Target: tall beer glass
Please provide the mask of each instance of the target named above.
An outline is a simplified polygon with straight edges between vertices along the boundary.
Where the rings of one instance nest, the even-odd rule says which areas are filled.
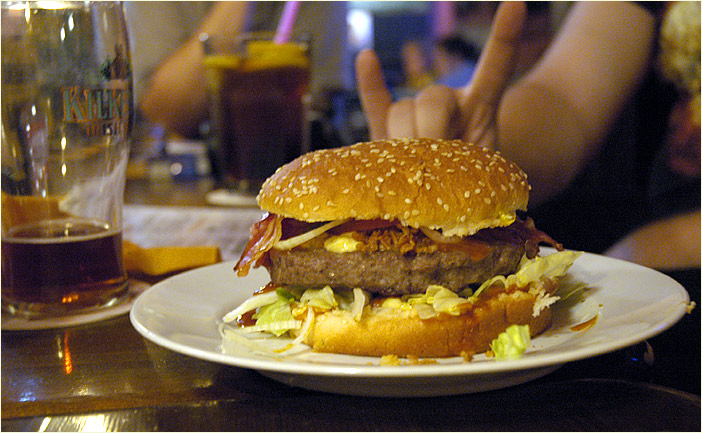
[[[31,317],[68,314],[113,305],[127,292],[127,280],[122,257],[122,209],[130,127],[133,110],[129,44],[121,2],[25,1],[2,1],[2,307],[8,313]]]

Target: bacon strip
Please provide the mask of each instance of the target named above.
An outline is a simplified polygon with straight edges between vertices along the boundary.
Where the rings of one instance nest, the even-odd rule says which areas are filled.
[[[563,250],[563,246],[552,238],[547,234],[537,229],[536,228],[532,219],[528,217],[525,221],[518,218],[515,222],[509,226],[486,229],[480,231],[473,236],[488,243],[492,240],[498,240],[508,242],[524,242],[526,255],[530,259],[536,256],[539,252],[539,244],[545,243],[560,251]]]
[[[258,267],[266,264],[268,259],[268,252],[273,246],[277,242],[282,238],[282,223],[283,217],[273,214],[268,214],[262,219],[254,224],[251,229],[251,236],[239,260],[234,268],[238,276],[246,276],[250,270],[251,266]]]

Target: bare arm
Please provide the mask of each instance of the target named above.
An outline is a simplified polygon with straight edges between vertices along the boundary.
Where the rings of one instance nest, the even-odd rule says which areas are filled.
[[[630,2],[583,2],[575,6],[554,43],[542,59],[529,74],[506,92],[500,106],[498,115],[499,149],[516,162],[528,173],[533,187],[532,201],[538,203],[565,187],[593,154],[597,152],[611,125],[639,84],[647,68],[654,36],[654,18],[644,10]]]
[[[701,215],[699,210],[674,216],[650,223],[630,233],[604,253],[609,256],[630,261],[646,266],[662,270],[668,270],[694,268],[699,268],[701,255],[700,244],[700,231]]]
[[[141,102],[140,109],[150,119],[163,125],[167,128],[187,137],[196,135],[198,125],[207,115],[206,105],[207,93],[204,75],[203,54],[198,37],[200,33],[208,33],[215,36],[234,37],[244,29],[248,11],[247,2],[220,2],[213,6],[210,13],[190,39],[160,65],[151,78]]]

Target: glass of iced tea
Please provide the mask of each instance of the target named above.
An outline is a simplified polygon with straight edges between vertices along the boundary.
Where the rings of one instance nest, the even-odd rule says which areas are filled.
[[[129,144],[128,140],[133,110],[129,44],[121,2],[10,2],[2,1],[2,203],[2,308],[6,312],[27,317],[41,317],[70,314],[113,305],[127,292],[127,279],[122,256],[122,217],[123,195]]]
[[[205,63],[210,100],[210,116],[214,141],[213,146],[220,183],[226,188],[236,193],[255,196],[264,180],[280,166],[310,149],[306,119],[309,106],[310,52],[308,39],[300,38],[281,43],[274,42],[271,34],[244,34],[230,44],[216,40],[206,35],[201,36],[205,53]]]

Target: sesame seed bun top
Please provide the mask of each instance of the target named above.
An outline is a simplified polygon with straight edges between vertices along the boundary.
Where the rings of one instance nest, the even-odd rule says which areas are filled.
[[[497,152],[457,140],[447,141],[423,138],[384,140],[360,143],[345,147],[320,150],[303,155],[278,169],[263,185],[257,199],[259,206],[265,211],[307,222],[320,222],[352,218],[362,220],[378,219],[397,220],[410,227],[425,227],[440,231],[447,236],[462,236],[471,235],[484,228],[510,225],[515,219],[517,209],[526,210],[530,187],[524,172]]]

